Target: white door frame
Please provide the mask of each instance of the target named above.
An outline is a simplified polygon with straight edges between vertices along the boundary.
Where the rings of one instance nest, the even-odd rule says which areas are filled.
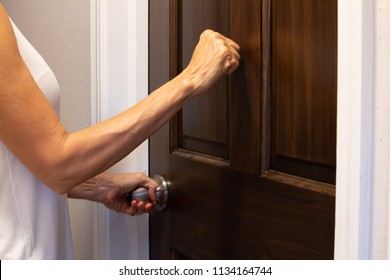
[[[390,73],[390,4],[388,0],[338,0],[338,106],[336,204],[335,259],[390,259],[390,230],[389,226],[390,210],[389,185],[390,163],[390,121],[390,86],[388,73]]]
[[[91,0],[91,59],[92,63],[91,72],[92,93],[91,100],[92,123],[95,124],[121,112],[140,101],[148,95],[148,1],[126,0]],[[136,217],[131,217],[108,210],[102,205],[95,204],[93,210],[93,227],[94,259],[149,259],[148,214]],[[114,173],[139,172],[148,173],[148,144],[147,140],[126,158],[108,171]]]

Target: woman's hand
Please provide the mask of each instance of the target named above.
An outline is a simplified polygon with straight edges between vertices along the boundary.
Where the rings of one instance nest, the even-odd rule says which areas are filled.
[[[86,199],[104,204],[107,208],[117,211],[115,212],[125,213],[131,215],[139,215],[150,212],[156,203],[155,193],[157,188],[157,183],[146,175],[142,173],[116,174],[107,174],[103,173],[87,181],[68,192],[68,197],[73,198]],[[139,187],[143,187],[148,190],[150,201],[146,202],[133,200],[129,206],[125,194],[132,191]]]
[[[189,64],[183,72],[188,75],[190,79],[195,83],[196,93],[204,92],[210,89],[210,87],[216,83],[216,81],[224,75],[228,75],[235,71],[239,65],[240,56],[239,54],[240,46],[233,41],[217,32],[210,30],[206,30],[201,35],[198,43],[194,51]]]

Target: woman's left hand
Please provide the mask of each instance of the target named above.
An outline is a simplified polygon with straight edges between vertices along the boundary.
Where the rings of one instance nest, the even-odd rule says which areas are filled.
[[[104,204],[108,208],[121,213],[125,213],[133,216],[151,212],[152,208],[156,203],[156,198],[155,194],[157,187],[157,183],[146,175],[142,173],[110,174],[103,173],[74,188],[68,192],[68,198],[77,198],[86,199]],[[149,194],[150,200],[146,202],[133,200],[129,205],[125,194],[132,191],[139,187],[147,188]]]

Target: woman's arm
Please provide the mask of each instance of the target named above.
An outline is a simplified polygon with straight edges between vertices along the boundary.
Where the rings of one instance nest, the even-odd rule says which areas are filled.
[[[14,34],[7,15],[0,4],[0,139],[33,174],[56,192],[65,193],[89,179],[101,173],[127,155],[171,118],[189,99],[208,90],[223,74],[229,74],[238,67],[238,46],[231,40],[209,30],[203,33],[187,68],[178,76],[155,91],[142,101],[120,114],[106,121],[75,133],[68,133],[61,123],[47,100],[35,82],[19,54]]]

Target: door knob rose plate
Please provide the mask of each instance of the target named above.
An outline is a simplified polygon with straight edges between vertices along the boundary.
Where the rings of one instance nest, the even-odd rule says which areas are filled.
[[[168,183],[163,176],[159,175],[155,175],[154,177],[153,175],[153,180],[155,180],[158,184],[158,186],[156,191],[156,195],[157,205],[153,208],[157,211],[161,211],[163,210],[167,207],[168,199]]]

